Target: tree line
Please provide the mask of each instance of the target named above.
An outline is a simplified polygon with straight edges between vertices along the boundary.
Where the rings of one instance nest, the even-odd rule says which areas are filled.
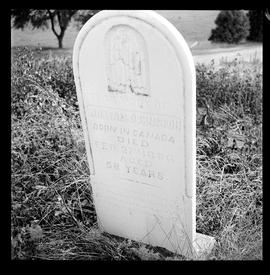
[[[262,42],[263,38],[263,18],[264,14],[263,10],[250,10],[247,12],[240,10],[222,10],[218,15],[215,21],[216,28],[212,30],[211,34],[208,40],[215,42],[238,43],[245,39],[251,41]]]

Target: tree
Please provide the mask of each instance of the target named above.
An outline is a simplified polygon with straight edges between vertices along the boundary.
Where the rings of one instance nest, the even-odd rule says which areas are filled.
[[[23,9],[11,9],[11,16],[13,19],[13,27],[17,29],[24,29],[25,25],[31,24],[35,28],[48,28],[50,23],[51,29],[58,40],[58,47],[63,49],[63,38],[65,34],[67,28],[72,18],[80,11],[76,10],[45,10]],[[91,13],[89,10],[88,17],[89,18],[95,14],[95,12]],[[81,21],[83,17],[82,15]]]
[[[249,33],[249,21],[247,16],[243,11],[239,10],[222,10],[218,15],[214,23],[218,26],[214,29],[212,29],[211,35],[208,40],[215,42],[240,43],[239,42],[247,37]]]
[[[75,17],[75,20],[78,22],[77,27],[79,28],[85,24],[90,18],[98,12],[101,10],[79,10]]]
[[[253,41],[262,42],[263,38],[263,19],[264,13],[263,15],[263,10],[250,10],[247,15],[249,19],[250,26],[250,30],[249,35],[247,38],[248,40]]]

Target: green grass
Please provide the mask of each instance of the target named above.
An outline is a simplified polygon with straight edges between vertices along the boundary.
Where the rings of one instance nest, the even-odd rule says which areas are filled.
[[[12,245],[12,259],[89,260],[184,260],[184,258],[162,249],[102,233],[97,229],[97,219],[92,199],[92,193],[89,178],[89,171],[75,90],[70,56],[50,56],[36,51],[20,50],[13,53],[11,88],[12,95],[11,170],[11,185],[12,209],[11,213]],[[196,219],[198,232],[215,237],[216,245],[207,260],[262,260],[262,83],[261,64],[247,66],[237,62],[224,65],[222,69],[214,70],[214,65],[207,66],[201,65],[197,66],[197,104],[199,108],[197,115],[197,201]],[[211,124],[201,125],[200,121],[205,110],[204,99],[209,100]]]

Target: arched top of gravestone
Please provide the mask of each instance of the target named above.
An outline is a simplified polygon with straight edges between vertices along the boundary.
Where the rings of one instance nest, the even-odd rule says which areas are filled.
[[[178,30],[166,19],[157,13],[153,11],[147,10],[104,10],[99,12],[87,21],[80,31],[76,39],[74,46],[73,63],[75,64],[74,69],[76,74],[78,66],[79,57],[80,49],[83,44],[85,39],[89,32],[106,20],[110,20],[114,18],[119,18],[123,17],[135,19],[142,21],[150,25],[157,30],[163,34],[163,35],[169,42],[173,47],[182,66],[184,70],[184,73],[189,80],[190,83],[195,84],[195,70],[194,61],[192,55],[188,46],[185,40]],[[192,90],[195,90],[195,87],[192,87]]]
[[[88,132],[89,116],[93,115],[90,111],[93,105],[109,108],[119,108],[123,111],[133,112],[132,120],[136,113],[142,115],[143,112],[160,116],[155,121],[162,121],[161,116],[173,117],[180,120],[183,142],[183,148],[186,170],[193,170],[186,173],[187,177],[194,178],[196,153],[195,139],[196,131],[195,119],[196,76],[193,58],[187,43],[177,29],[163,17],[154,11],[142,10],[105,10],[98,13],[88,20],[79,33],[74,44],[73,59],[73,67],[78,99],[81,106],[82,122],[85,132]],[[89,135],[84,136],[89,140],[86,144],[89,159],[92,155]],[[95,173],[97,165],[90,167],[91,174]],[[106,112],[106,117],[110,116]]]

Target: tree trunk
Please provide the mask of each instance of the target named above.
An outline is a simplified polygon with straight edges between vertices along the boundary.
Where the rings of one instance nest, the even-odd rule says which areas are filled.
[[[58,48],[61,49],[63,48],[63,38],[65,33],[66,27],[67,29],[68,23],[70,21],[67,21],[62,24],[61,19],[60,13],[58,12],[57,14],[58,22],[60,29],[60,34],[57,33],[55,29],[54,20],[55,13],[50,11],[51,10],[47,10],[51,23],[51,28],[56,37],[57,37],[58,41]]]
[[[61,36],[57,36],[58,40],[58,48],[61,49],[63,48],[63,36],[59,35]]]

